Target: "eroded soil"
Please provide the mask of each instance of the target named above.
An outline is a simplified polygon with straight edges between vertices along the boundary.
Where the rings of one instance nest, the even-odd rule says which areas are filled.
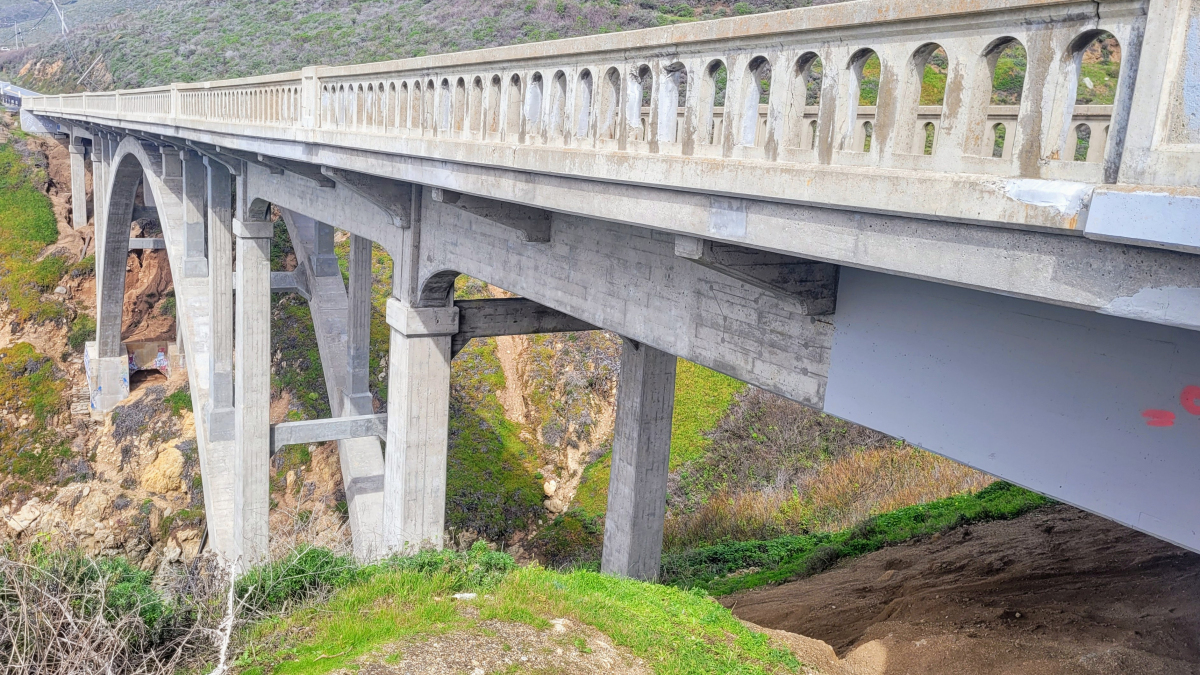
[[[1167,675],[1200,673],[1200,556],[1067,505],[1044,508],[1015,520],[964,527],[940,536],[875,552],[808,579],[733,595],[721,600],[743,620],[827,642],[845,661],[821,672],[942,675]]]

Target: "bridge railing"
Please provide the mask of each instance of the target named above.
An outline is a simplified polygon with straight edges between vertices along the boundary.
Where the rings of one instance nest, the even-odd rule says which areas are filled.
[[[279,75],[142,90],[32,99],[28,105],[39,111],[83,111],[97,117],[204,127],[219,132],[356,145],[414,154],[494,161],[493,145],[530,146],[543,151],[606,153],[761,162],[800,175],[812,166],[891,169],[943,174],[1053,179],[1096,183],[1117,181],[1150,0],[974,0],[939,3],[895,3],[884,0],[863,0],[810,8],[630,32],[354,66],[316,67]],[[1119,43],[1121,63],[1112,105],[1076,105],[1084,50],[1105,32]],[[1017,44],[1024,50],[1025,74],[1014,104],[998,104],[995,88],[997,61]],[[941,106],[920,105],[925,66],[933,53],[945,53],[945,95]],[[1156,81],[1141,100],[1150,100],[1170,84]],[[872,80],[863,72],[878,57],[878,75]],[[770,187],[784,197],[787,186]]]

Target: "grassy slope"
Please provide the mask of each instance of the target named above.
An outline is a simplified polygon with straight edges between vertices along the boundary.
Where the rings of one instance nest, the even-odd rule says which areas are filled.
[[[36,187],[45,177],[28,164],[11,141],[0,145],[0,300],[8,304],[11,318],[21,322],[59,319],[65,315],[65,305],[55,300],[43,301],[42,295],[54,286],[67,270],[65,261],[55,255],[38,260],[41,250],[57,241],[58,229],[49,198]],[[0,483],[5,483],[4,477],[12,477],[0,499],[7,500],[12,494],[25,493],[37,486],[53,482],[63,461],[71,456],[65,442],[50,427],[50,419],[65,411],[65,384],[51,360],[26,343],[18,343],[0,352],[0,414],[13,414],[18,424],[12,425],[0,419]]]
[[[689,588],[703,588],[715,596],[817,573],[829,568],[839,560],[865,554],[896,543],[974,522],[1013,518],[1050,502],[1047,498],[1000,481],[974,494],[959,495],[929,503],[906,507],[870,518],[855,526],[835,533],[818,533],[759,541],[732,542],[664,555],[663,582]],[[736,571],[754,569],[751,573],[730,576]]]
[[[428,552],[415,559],[394,560],[343,575],[351,579],[327,602],[264,621],[248,631],[239,665],[247,675],[318,675],[349,667],[353,671],[357,658],[407,638],[476,630],[481,622],[491,620],[519,622],[544,630],[550,627],[549,619],[566,618],[593,626],[652,665],[659,673],[739,672],[743,673],[794,672],[800,664],[789,652],[770,648],[765,637],[748,631],[728,611],[701,593],[609,577],[590,572],[557,573],[534,566],[514,570],[505,556],[476,548],[466,555]],[[479,592],[477,617],[467,616],[449,596],[460,591]]]

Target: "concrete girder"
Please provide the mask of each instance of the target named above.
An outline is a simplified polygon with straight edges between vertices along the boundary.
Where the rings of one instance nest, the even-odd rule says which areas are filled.
[[[312,297],[307,277],[300,268],[296,270],[283,272],[272,271],[271,276],[271,293],[296,293],[309,302]]]
[[[1188,254],[1092,240],[1062,232],[1000,228],[863,211],[847,211],[793,202],[724,197],[643,185],[610,183],[559,175],[540,174],[359,150],[229,135],[220,137],[222,143],[285,156],[291,154],[318,164],[518,203],[557,213],[591,217],[841,265],[889,273],[1060,305],[1200,330],[1200,320],[1179,301],[1160,307],[1148,297],[1158,289],[1174,289],[1175,295],[1200,294],[1200,272]],[[314,204],[321,199],[309,196],[307,212],[330,212],[326,221],[384,244],[392,252],[387,233],[333,213],[333,208]]]

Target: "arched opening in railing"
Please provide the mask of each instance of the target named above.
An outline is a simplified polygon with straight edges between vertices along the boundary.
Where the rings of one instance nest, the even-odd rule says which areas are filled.
[[[439,113],[436,121],[438,130],[447,131],[452,128],[453,101],[451,87],[448,78],[443,78],[440,87],[438,104],[439,106]]]
[[[1073,160],[1079,162],[1088,161],[1090,144],[1092,134],[1090,125],[1084,123],[1080,123],[1075,126],[1073,130],[1075,139],[1074,145]]]
[[[366,114],[368,106],[366,93],[363,85],[359,84],[356,88],[356,93],[354,105],[353,125],[358,128],[364,127],[367,123],[367,119]]]
[[[522,122],[522,82],[518,73],[511,76],[508,92],[505,119],[506,133],[514,136],[506,140],[516,141],[516,135],[520,133]]]
[[[616,67],[612,67],[606,72],[601,90],[601,94],[598,124],[598,137],[602,139],[617,139],[621,100],[621,76]]]
[[[466,109],[467,105],[466,98],[467,96],[465,79],[460,76],[455,84],[453,99],[452,120],[453,130],[460,133],[464,128],[466,124]]]
[[[411,126],[409,111],[410,103],[410,95],[409,84],[406,82],[401,82],[398,88],[396,112],[396,124],[397,128],[407,128]]]
[[[945,97],[945,91],[949,66],[947,54],[941,46],[935,43],[929,43],[917,49],[913,56],[913,74],[920,78],[920,85],[917,99],[914,103],[916,107],[916,121],[919,131],[915,138],[917,147],[912,149],[918,154],[932,155],[938,131],[941,126],[941,115]]]
[[[1099,29],[1081,34],[1072,44],[1072,51],[1069,67],[1073,69],[1074,100],[1069,107],[1065,122],[1070,129],[1067,150],[1073,150],[1074,161],[1103,162],[1108,136],[1107,131],[1102,131],[1098,124],[1088,124],[1085,120],[1097,122],[1096,116],[1112,112],[1090,106],[1112,106],[1116,102],[1120,77],[1121,45],[1111,33]]]
[[[819,56],[814,52],[806,52],[796,60],[794,74],[794,83],[798,104],[795,111],[796,130],[793,146],[801,148],[812,149],[816,147],[823,64]],[[799,92],[803,92],[801,101]]]
[[[872,138],[874,131],[874,109],[878,102],[881,72],[881,62],[877,54],[868,47],[855,52],[848,64],[851,76],[849,115],[850,135],[850,150],[856,151],[869,152],[872,145]]]
[[[593,114],[593,78],[590,70],[584,69],[580,72],[575,94],[575,124],[574,132],[577,138],[587,138],[591,127]]]
[[[475,133],[482,131],[483,125],[483,78],[477,75],[472,82],[470,97],[468,101],[469,131]]]
[[[488,132],[493,133],[498,133],[500,129],[500,118],[501,102],[502,80],[499,74],[494,74],[490,80],[486,106],[487,128]]]
[[[630,140],[646,140],[646,133],[649,111],[653,88],[653,75],[649,65],[643,64],[636,67],[629,75],[627,79],[627,90],[625,118]]]
[[[524,114],[526,122],[526,129],[528,133],[537,133],[541,121],[542,105],[542,99],[544,87],[543,78],[540,72],[535,72],[531,77],[524,104]]]
[[[423,109],[424,95],[424,85],[419,81],[415,81],[413,85],[412,102],[412,109],[409,124],[409,128],[420,129],[424,126],[424,113]]]
[[[724,124],[724,111],[727,80],[727,69],[722,60],[714,60],[706,66],[701,82],[701,89],[698,95],[700,101],[701,113],[698,127],[700,128],[702,143],[720,145]]]
[[[1005,154],[1007,131],[1005,124],[998,122],[990,125],[990,137],[991,141],[989,145],[992,158],[1003,158]]]
[[[435,119],[436,111],[435,104],[435,83],[433,79],[428,79],[425,84],[424,93],[424,99],[422,105],[423,115],[422,124],[422,128],[426,130],[432,131],[436,128]]]
[[[661,142],[681,142],[680,133],[682,126],[680,122],[685,110],[687,95],[687,73],[685,65],[677,61],[666,67],[659,85],[657,139]]]
[[[398,92],[395,82],[389,82],[388,85],[386,101],[384,105],[384,132],[394,129],[397,125],[398,109]]]
[[[1027,56],[1024,46],[1014,38],[1006,36],[992,42],[984,52],[988,70],[991,74],[992,88],[989,108],[982,113],[986,115],[986,128],[990,130],[989,137],[990,143],[985,143],[982,154],[996,158],[1007,158],[1011,156],[1011,148],[1015,138],[1012,132],[1018,119],[1027,65]]]
[[[765,142],[766,108],[770,105],[771,63],[766,57],[758,56],[750,61],[743,76],[741,115],[741,126],[739,144],[749,146],[762,146]]]
[[[567,113],[567,97],[566,76],[564,71],[559,70],[554,74],[550,87],[550,98],[548,111],[549,117],[547,121],[548,132],[550,137],[561,137],[566,133],[567,125],[566,117]]]

